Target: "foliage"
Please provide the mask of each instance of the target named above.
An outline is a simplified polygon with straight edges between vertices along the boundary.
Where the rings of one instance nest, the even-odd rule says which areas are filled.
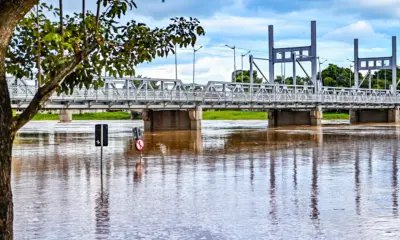
[[[300,76],[296,76],[296,84],[299,85],[304,85],[311,84],[311,80],[309,78]],[[276,83],[282,84],[292,85],[293,83],[293,77],[288,77],[286,78],[284,83],[283,84],[282,78],[282,76],[277,76],[275,80]]]
[[[119,23],[118,19],[136,6],[133,0],[107,0],[102,3],[105,10],[99,17],[99,25],[96,24],[96,15],[90,11],[86,12],[84,22],[82,13],[76,13],[64,16],[63,29],[63,34],[61,35],[60,23],[49,18],[49,12],[58,18],[60,10],[44,3],[39,5],[38,16],[32,11],[19,23],[13,36],[7,53],[6,66],[7,73],[19,77],[36,77],[37,72],[36,57],[40,51],[42,85],[48,82],[61,73],[67,63],[78,56],[84,59],[76,68],[61,84],[59,91],[66,92],[72,92],[74,87],[98,87],[104,84],[101,76],[105,74],[115,77],[135,76],[135,66],[144,62],[150,62],[157,57],[164,57],[174,53],[175,43],[181,47],[194,46],[198,36],[204,35],[204,30],[197,19],[171,18],[172,23],[165,28],[156,28],[152,29],[144,24],[132,20],[124,24]],[[41,49],[38,48],[38,37],[40,38]],[[89,54],[86,57],[84,49],[88,50]]]
[[[341,87],[350,87],[350,77],[351,79],[351,86],[355,85],[354,84],[354,73],[351,69],[338,67],[338,66],[333,64],[329,64],[327,68],[322,71],[322,75],[324,86]],[[375,72],[371,74],[371,88],[382,89],[389,89],[392,82],[392,69],[386,70],[380,70]],[[364,76],[359,72],[359,84],[361,84],[361,88],[369,88],[369,76]],[[398,66],[397,71],[397,79],[400,79],[400,69]]]
[[[240,73],[236,74],[236,82],[250,83],[250,71],[248,70],[244,70],[243,73],[243,80],[242,77],[242,73]],[[255,84],[261,84],[263,82],[263,78],[259,77],[257,71],[253,71],[253,79]]]
[[[341,87],[350,87],[354,85],[354,72],[351,71],[351,69],[338,67],[338,66],[333,64],[329,64],[328,67],[323,70],[321,74],[322,76],[324,86]],[[351,85],[350,84],[350,77],[352,78]]]

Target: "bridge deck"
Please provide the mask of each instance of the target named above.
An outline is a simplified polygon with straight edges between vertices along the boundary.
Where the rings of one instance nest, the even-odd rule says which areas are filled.
[[[105,87],[97,89],[76,89],[71,95],[63,94],[59,95],[55,94],[49,99],[43,109],[186,109],[198,106],[203,108],[238,109],[282,109],[286,108],[295,109],[309,109],[319,106],[326,109],[380,108],[393,108],[400,105],[400,93],[393,95],[389,90],[322,87],[317,91],[314,86],[254,84],[221,82],[210,82],[206,85],[192,85],[184,84],[179,80],[143,79],[128,79],[106,80]],[[35,86],[9,84],[9,88],[13,109],[21,109],[26,108],[36,92]]]

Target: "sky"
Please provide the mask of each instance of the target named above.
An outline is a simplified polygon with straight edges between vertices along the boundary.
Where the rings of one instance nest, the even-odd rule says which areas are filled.
[[[324,67],[331,63],[344,67],[349,67],[352,63],[346,59],[354,60],[353,43],[354,37],[359,39],[360,57],[391,56],[391,37],[400,31],[400,0],[270,0],[167,0],[163,3],[159,0],[136,0],[138,8],[129,12],[125,18],[145,23],[152,27],[160,27],[167,26],[173,16],[196,17],[207,32],[205,36],[199,38],[196,47],[204,46],[196,53],[195,66],[195,83],[203,83],[210,81],[229,81],[234,67],[233,51],[224,45],[236,46],[236,69],[242,69],[241,65],[242,55],[250,51],[254,57],[268,58],[268,25],[274,25],[275,47],[293,47],[310,45],[310,21],[317,20],[317,53]],[[170,79],[175,79],[175,55],[167,58],[158,58],[151,62],[137,66],[136,73],[146,77]],[[177,50],[178,70],[178,78],[188,83],[193,81],[193,48]],[[275,64],[275,75],[281,75],[283,67],[287,76],[291,75],[292,63],[287,63],[284,67],[280,64]],[[71,0],[64,4],[66,12],[78,11],[80,1]],[[266,77],[269,70],[267,61],[257,60],[256,62]],[[243,70],[249,70],[249,59],[247,55],[243,59]],[[303,65],[310,75],[311,70],[309,62]],[[89,7],[94,8],[95,0],[90,0]],[[56,5],[58,1],[52,0],[50,2]]]

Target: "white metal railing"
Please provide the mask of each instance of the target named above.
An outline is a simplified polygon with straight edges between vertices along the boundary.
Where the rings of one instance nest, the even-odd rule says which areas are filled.
[[[285,105],[292,104],[301,106],[314,104],[315,105],[391,105],[400,104],[400,91],[395,96],[389,90],[323,87],[317,92],[313,86],[296,85],[252,84],[211,81],[204,85],[183,84],[181,80],[155,79],[131,78],[112,79],[104,78],[105,86],[96,90],[94,88],[86,89],[75,89],[71,95],[63,94],[58,95],[54,94],[50,99],[49,104],[71,102],[129,102],[145,104],[185,104],[208,105],[237,105],[252,104],[267,105],[265,104]],[[12,102],[29,102],[35,94],[36,90],[34,86],[23,84],[11,84],[10,80],[9,89]]]

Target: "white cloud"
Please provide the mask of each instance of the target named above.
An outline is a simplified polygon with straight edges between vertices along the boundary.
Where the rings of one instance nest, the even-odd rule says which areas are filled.
[[[323,38],[327,39],[331,39],[345,41],[353,40],[355,38],[366,38],[370,40],[375,40],[379,39],[386,38],[386,35],[375,32],[374,28],[368,22],[364,21],[358,21],[358,22],[336,29],[324,35]]]

